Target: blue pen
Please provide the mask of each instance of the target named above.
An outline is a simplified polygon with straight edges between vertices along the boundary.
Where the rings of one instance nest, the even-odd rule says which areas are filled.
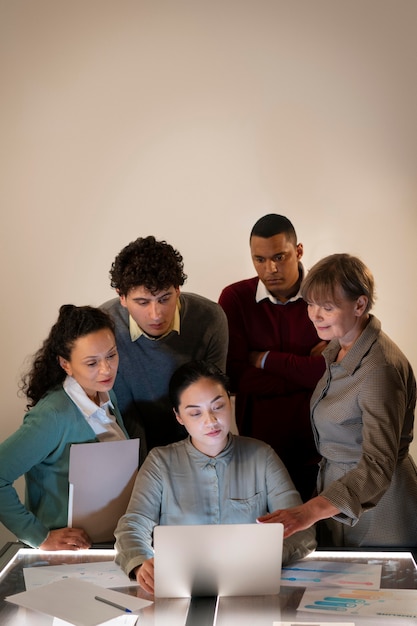
[[[125,607],[106,599],[98,596],[94,596],[96,600],[106,604],[127,613],[131,613],[133,612],[129,609]]]

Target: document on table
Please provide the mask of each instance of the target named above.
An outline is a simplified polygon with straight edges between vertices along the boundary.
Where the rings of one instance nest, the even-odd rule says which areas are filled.
[[[340,617],[349,616],[358,618],[362,616],[388,618],[417,618],[417,590],[412,589],[381,589],[376,591],[368,590],[328,588],[306,589],[297,610],[304,612],[336,614]]]
[[[93,583],[106,588],[129,587],[138,586],[137,582],[130,579],[113,560],[111,561],[103,561],[84,563],[77,563],[23,568],[23,572],[26,590],[28,590],[63,579],[74,578]]]
[[[101,625],[97,626],[135,626],[138,620],[138,615],[127,614],[107,621]],[[64,620],[58,618],[54,618],[51,626],[74,626],[73,624]]]
[[[69,578],[6,597],[6,601],[26,608],[42,612],[70,623],[75,626],[96,626],[115,618],[125,617],[125,611],[95,599],[97,596],[120,606],[132,612],[138,611],[152,604],[151,602],[126,594],[104,588],[78,579]]]
[[[320,586],[337,586],[346,588],[363,589],[372,589],[376,590],[380,588],[382,564],[368,564],[313,560],[308,559],[282,568],[281,581],[282,585],[293,586],[313,587]]]
[[[334,622],[316,622],[318,621],[311,622],[307,622],[303,621],[299,626],[355,626],[354,622],[338,622],[340,621]],[[273,622],[273,626],[297,626],[297,623],[291,622]]]
[[[125,512],[128,504],[138,470],[139,460],[139,439],[124,440],[79,444],[72,444],[70,450],[69,473],[69,481],[68,526],[82,528],[86,531],[93,543],[109,542],[114,540],[114,531],[118,521]]]

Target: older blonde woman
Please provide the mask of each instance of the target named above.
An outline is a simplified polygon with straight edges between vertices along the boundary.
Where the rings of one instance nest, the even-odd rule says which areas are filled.
[[[416,382],[411,366],[399,348],[382,332],[380,323],[370,312],[374,299],[374,278],[360,259],[346,254],[334,254],[318,262],[310,271],[303,283],[301,292],[308,304],[308,313],[321,339],[330,341],[323,354],[327,367],[313,394],[311,402],[311,417],[317,447],[322,457],[317,486],[317,496],[300,506],[275,512],[262,518],[263,522],[279,521],[284,524],[286,537],[321,520],[319,542],[323,545],[348,546],[384,546],[401,547],[417,545],[417,471],[408,451],[413,435],[414,412],[416,401]]]

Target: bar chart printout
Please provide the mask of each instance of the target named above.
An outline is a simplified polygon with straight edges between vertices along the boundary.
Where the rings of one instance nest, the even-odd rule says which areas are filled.
[[[337,589],[329,587],[323,588],[306,589],[297,610],[305,612],[335,614],[340,616],[359,617],[404,618],[417,619],[417,590],[412,589],[381,589],[376,591],[370,590]]]

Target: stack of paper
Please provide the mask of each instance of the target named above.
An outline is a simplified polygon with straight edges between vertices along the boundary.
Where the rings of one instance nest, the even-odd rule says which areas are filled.
[[[111,620],[118,619],[117,624],[124,624],[128,626],[133,626],[138,616],[129,614],[152,604],[151,602],[130,595],[107,589],[85,581],[74,578],[68,578],[7,597],[7,601],[20,606],[47,614],[76,626],[98,626]],[[117,605],[121,608],[116,608],[113,604]],[[97,596],[102,600],[96,600]]]

